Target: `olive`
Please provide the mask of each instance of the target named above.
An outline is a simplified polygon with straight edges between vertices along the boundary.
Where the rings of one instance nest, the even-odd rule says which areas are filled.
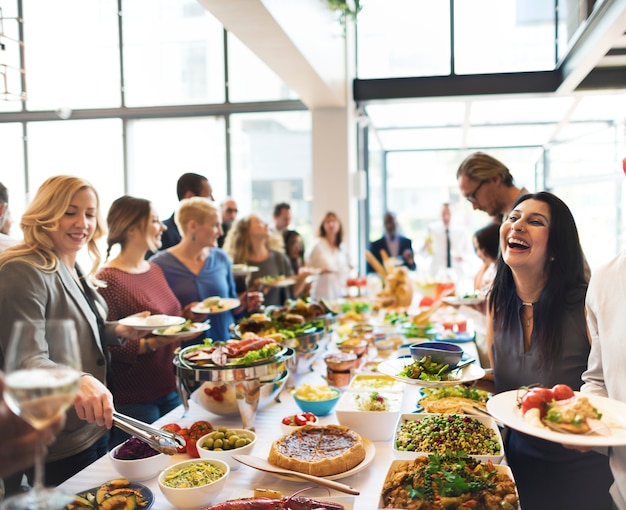
[[[222,448],[224,443],[223,439],[219,438],[221,439],[215,439],[214,442],[213,449],[215,450],[220,449]]]
[[[248,440],[247,442],[246,439],[241,438],[237,440],[235,444],[235,448],[240,448],[247,445],[248,444]]]

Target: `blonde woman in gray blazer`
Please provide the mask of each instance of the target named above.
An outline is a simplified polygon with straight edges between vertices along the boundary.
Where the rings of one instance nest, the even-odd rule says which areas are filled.
[[[140,338],[142,332],[114,323],[105,323],[106,303],[93,289],[92,276],[101,261],[95,242],[103,233],[97,192],[89,183],[80,178],[68,176],[55,176],[44,182],[24,214],[21,223],[25,241],[0,253],[0,331],[0,360],[3,364],[13,321],[24,320],[40,325],[39,345],[45,344],[45,322],[50,319],[72,319],[75,323],[80,346],[83,375],[75,404],[67,413],[65,427],[50,446],[46,460],[46,485],[57,485],[106,453],[107,438],[105,434],[112,425],[113,401],[111,393],[106,386],[106,374],[108,362],[107,345],[117,343],[126,338]],[[90,273],[84,274],[76,263],[76,255],[87,245],[93,264]],[[33,348],[25,343],[24,349]]]

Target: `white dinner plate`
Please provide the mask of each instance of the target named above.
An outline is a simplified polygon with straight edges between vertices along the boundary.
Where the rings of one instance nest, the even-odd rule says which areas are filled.
[[[467,305],[468,306],[481,304],[485,301],[485,297],[467,297],[467,298],[456,296],[449,296],[442,299],[445,303],[455,306]]]
[[[167,327],[184,323],[187,320],[183,317],[156,314],[145,317],[136,317],[132,316],[121,319],[117,322],[120,324],[142,330],[147,330],[151,331],[155,329]]]
[[[582,395],[587,397],[592,405],[603,415],[602,421],[612,426],[617,425],[623,428],[611,428],[611,436],[569,434],[558,432],[529,423],[524,418],[518,404],[519,390],[511,390],[493,396],[487,403],[487,410],[495,419],[516,430],[532,436],[562,444],[566,444],[584,447],[617,446],[626,445],[626,403],[600,396],[575,392],[576,395]]]
[[[348,477],[361,471],[368,467],[374,459],[376,450],[374,445],[371,441],[364,437],[362,437],[364,448],[365,446],[366,454],[364,460],[353,468],[345,472],[322,477],[329,480],[336,480]],[[305,483],[311,483],[300,478],[289,475],[276,473],[270,473],[272,475],[285,480],[292,481],[297,481]]]
[[[170,327],[153,329],[152,334],[158,336],[166,336],[164,337],[176,336],[182,338],[192,337],[196,336],[200,333],[207,330],[211,327],[209,323],[201,323],[195,322],[187,326],[185,331],[181,331],[169,333],[166,331]]]
[[[482,378],[485,374],[485,370],[473,363],[468,365],[456,372],[454,370],[450,380],[444,381],[425,381],[417,379],[413,379],[399,375],[403,368],[415,361],[409,356],[391,359],[381,362],[377,368],[378,372],[389,376],[403,382],[424,387],[433,387],[452,386],[477,380]]]
[[[240,276],[259,271],[259,267],[255,266],[251,266],[244,264],[233,264],[232,267],[233,274],[236,276]]]
[[[240,301],[235,298],[221,298],[220,305],[219,307],[213,306],[205,306],[201,301],[195,306],[191,309],[192,312],[198,314],[216,314],[225,312],[236,308],[240,305]]]
[[[270,287],[286,287],[293,286],[296,282],[296,276],[286,277],[278,278],[267,281],[261,281],[261,286]]]

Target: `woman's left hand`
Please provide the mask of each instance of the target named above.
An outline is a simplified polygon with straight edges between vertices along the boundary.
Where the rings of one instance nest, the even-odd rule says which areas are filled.
[[[85,375],[80,378],[80,387],[77,396],[74,401],[74,407],[79,418],[90,423],[95,422],[101,426],[106,426],[109,430],[112,426],[112,420],[114,408],[113,403],[113,396],[103,383],[91,375]]]
[[[243,294],[241,300],[244,305],[247,312],[252,312],[260,309],[264,302],[264,294],[261,292],[252,291],[248,291]]]

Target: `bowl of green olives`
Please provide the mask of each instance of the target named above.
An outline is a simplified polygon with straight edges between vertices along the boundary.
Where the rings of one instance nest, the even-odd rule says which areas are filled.
[[[256,434],[252,431],[244,429],[231,429],[220,425],[219,428],[203,436],[197,440],[197,448],[200,458],[210,458],[222,460],[228,464],[231,470],[237,470],[242,464],[231,457],[234,454],[250,454],[254,448],[256,441]]]

